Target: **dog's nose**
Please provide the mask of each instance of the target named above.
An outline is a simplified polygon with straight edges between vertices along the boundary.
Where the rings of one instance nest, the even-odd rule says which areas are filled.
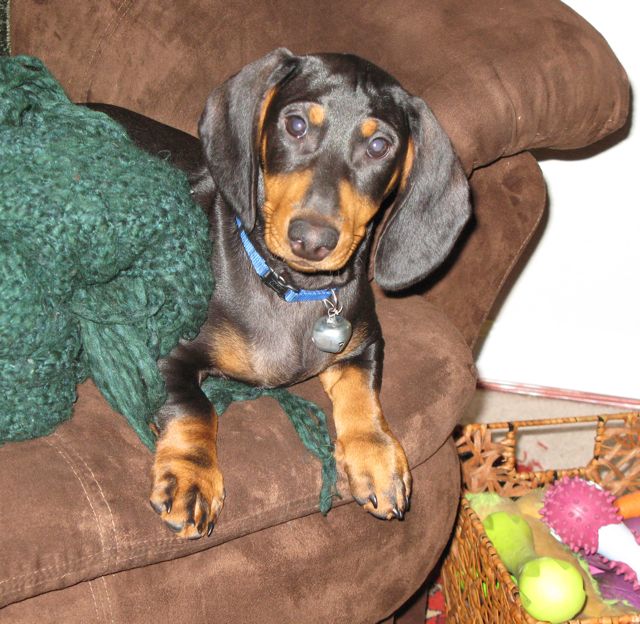
[[[315,261],[319,261],[327,257],[332,250],[336,247],[339,237],[339,232],[334,228],[325,224],[314,223],[303,219],[295,219],[290,223],[288,231],[288,236],[291,249],[296,256],[309,260]]]

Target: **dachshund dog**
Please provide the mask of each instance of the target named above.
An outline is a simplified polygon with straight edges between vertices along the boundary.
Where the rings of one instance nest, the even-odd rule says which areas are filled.
[[[152,506],[170,528],[187,539],[210,535],[224,503],[225,491],[216,451],[218,416],[199,386],[206,375],[224,376],[262,387],[289,385],[317,375],[332,402],[336,433],[336,459],[345,471],[354,499],[366,510],[381,519],[403,518],[409,506],[412,481],[405,453],[385,421],[379,399],[384,343],[368,278],[368,256],[380,207],[389,206],[379,228],[373,267],[376,280],[386,290],[400,290],[415,284],[441,263],[453,245],[470,214],[468,182],[445,134],[424,101],[407,93],[389,74],[359,57],[343,54],[296,55],[281,48],[250,64],[210,93],[198,127],[206,166],[194,182],[194,194],[209,215],[216,285],[206,322],[194,340],[180,343],[160,364],[169,396],[155,419],[160,432],[153,470]],[[339,329],[337,339],[327,329]]]

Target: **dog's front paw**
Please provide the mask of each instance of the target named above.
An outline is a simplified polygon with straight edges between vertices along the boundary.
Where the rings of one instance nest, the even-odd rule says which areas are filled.
[[[223,506],[225,494],[222,474],[218,467],[215,446],[215,437],[206,425],[194,419],[180,419],[170,424],[158,442],[153,471],[153,485],[150,501],[152,507],[172,531],[185,538],[196,539],[211,533]]]
[[[351,492],[357,502],[366,510],[381,519],[403,519],[405,513],[409,508],[412,480],[405,453],[398,441],[391,433],[384,432],[378,433],[371,432],[347,435],[336,441],[336,459],[342,466],[348,478]]]

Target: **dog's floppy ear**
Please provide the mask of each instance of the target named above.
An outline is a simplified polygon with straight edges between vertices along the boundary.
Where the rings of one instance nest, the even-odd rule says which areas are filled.
[[[284,80],[297,66],[297,58],[285,48],[279,48],[246,66],[239,72],[214,89],[208,98],[199,123],[199,132],[207,165],[217,187],[224,198],[240,217],[246,229],[252,230],[255,223],[259,172],[258,151],[257,145],[260,119],[265,100],[276,85]]]
[[[424,278],[441,263],[449,253],[471,213],[467,179],[447,136],[426,104],[419,97],[409,97],[406,105],[410,134],[405,165],[398,193],[389,218],[380,237],[374,261],[375,279],[384,290],[399,290],[409,287]]]

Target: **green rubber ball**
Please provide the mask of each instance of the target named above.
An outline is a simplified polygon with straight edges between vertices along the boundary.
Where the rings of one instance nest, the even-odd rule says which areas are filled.
[[[541,557],[528,562],[523,566],[519,579],[520,598],[525,609],[534,618],[556,624],[571,619],[581,611],[586,600],[586,596],[582,577],[576,567],[567,562],[549,557]]]

